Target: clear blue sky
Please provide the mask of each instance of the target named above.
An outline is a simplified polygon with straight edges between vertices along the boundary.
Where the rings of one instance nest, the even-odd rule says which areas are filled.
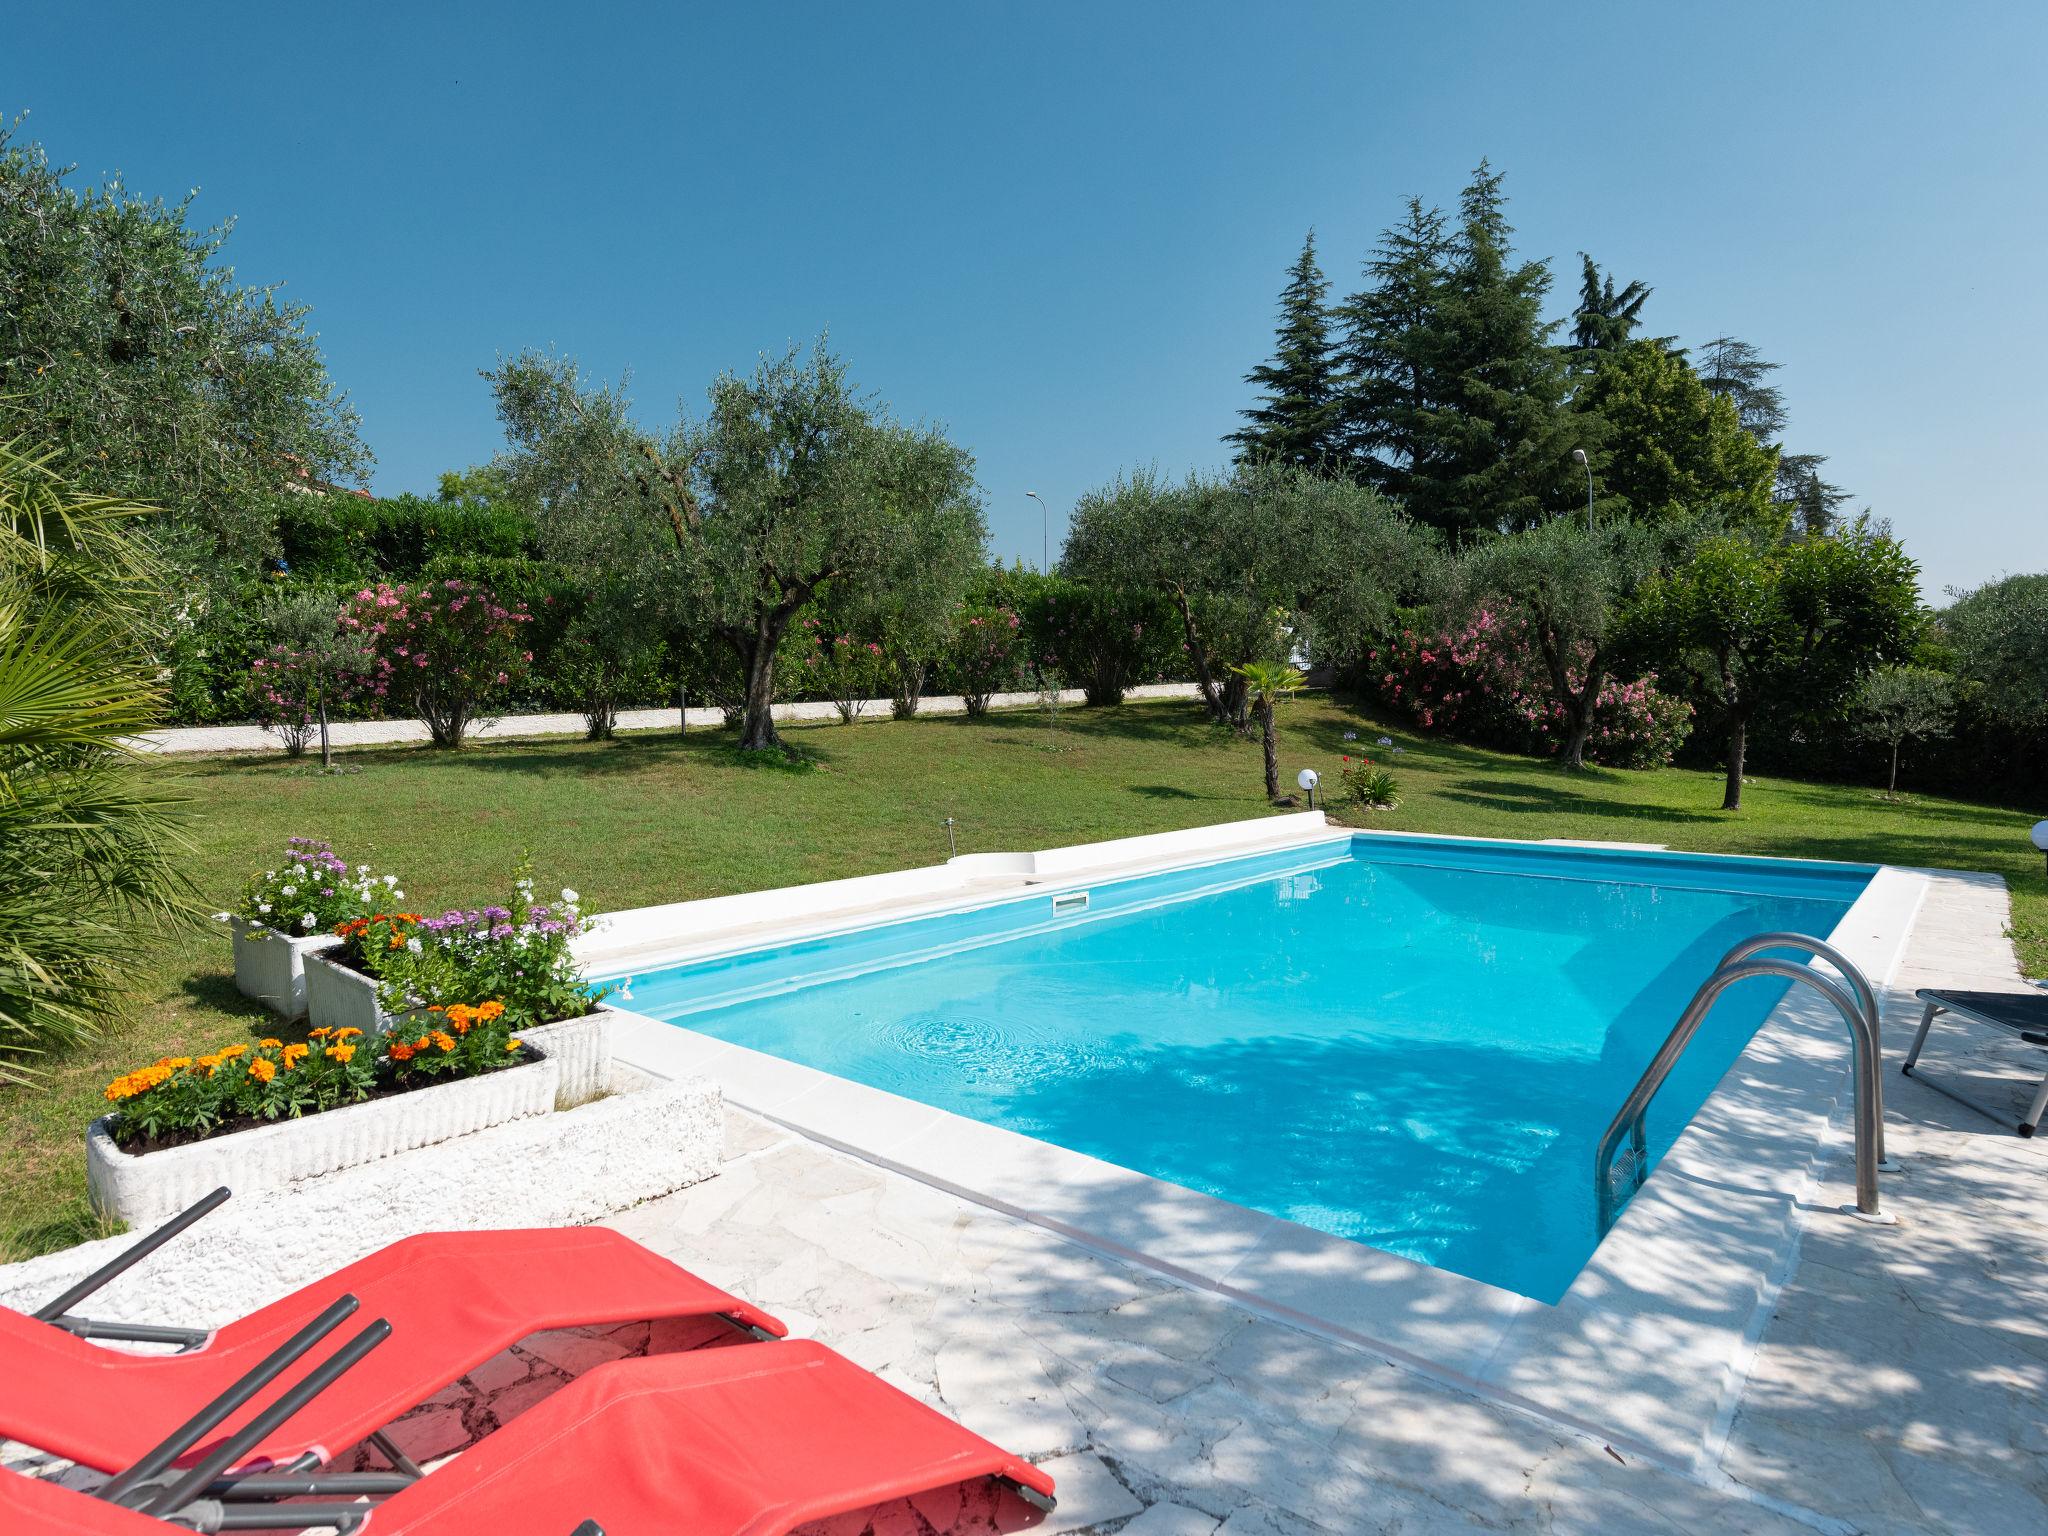
[[[858,378],[906,416],[940,421],[977,454],[999,554],[1038,557],[1037,489],[1059,513],[1122,466],[1214,466],[1248,392],[1240,376],[1267,353],[1282,271],[1312,225],[1339,289],[1406,193],[1449,202],[1482,155],[1506,171],[1521,246],[1556,263],[1555,311],[1566,311],[1580,251],[1655,286],[1648,324],[1691,341],[1733,332],[1782,363],[1795,449],[1831,454],[1830,475],[1895,524],[1924,566],[1927,592],[2048,566],[2048,500],[2043,493],[2048,224],[2048,5],[1900,5],[826,5],[55,5],[15,0],[0,38],[0,105],[86,177],[121,168],[134,188],[174,196],[197,186],[202,218],[237,217],[236,270],[311,305],[333,373],[363,414],[379,492],[432,489],[438,471],[489,458],[500,441],[478,368],[524,345],[556,346],[607,377],[629,372],[643,416],[664,423],[718,371],[827,328]]]

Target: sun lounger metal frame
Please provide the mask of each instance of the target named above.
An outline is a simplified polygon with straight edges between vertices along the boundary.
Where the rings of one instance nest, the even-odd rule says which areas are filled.
[[[1902,1073],[2027,1138],[2034,1136],[2048,1110],[2048,1071],[2044,1073],[2025,1116],[2017,1120],[1961,1091],[1948,1086],[1915,1069],[1937,1015],[1945,1012],[2013,1034],[2024,1043],[2048,1049],[2048,992],[1993,991],[1989,992],[1925,988],[1916,993],[1925,1006],[1915,1040],[1902,1066]],[[2031,1003],[2040,1015],[2037,1021],[2014,1020],[1987,1010],[1978,999],[2010,998],[2023,1005]]]

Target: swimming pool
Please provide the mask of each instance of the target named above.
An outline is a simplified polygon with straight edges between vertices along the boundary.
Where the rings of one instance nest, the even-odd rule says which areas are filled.
[[[1876,871],[1872,867],[1364,835],[988,904],[785,943],[613,979],[633,1011],[1055,1144],[1550,1303],[1562,1295],[1599,1242],[1591,1170],[1595,1141],[1700,981],[1729,944],[1769,928],[1829,935]],[[1752,983],[1725,996],[1650,1114],[1650,1156],[1661,1157],[1782,995],[1783,986]]]

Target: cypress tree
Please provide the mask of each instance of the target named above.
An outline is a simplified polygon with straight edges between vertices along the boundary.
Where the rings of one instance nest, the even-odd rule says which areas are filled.
[[[1238,446],[1238,462],[1274,463],[1294,467],[1329,468],[1342,457],[1339,436],[1338,368],[1326,304],[1328,285],[1317,261],[1314,234],[1311,229],[1281,293],[1275,358],[1244,376],[1264,394],[1263,403],[1241,412],[1249,424],[1225,438]]]

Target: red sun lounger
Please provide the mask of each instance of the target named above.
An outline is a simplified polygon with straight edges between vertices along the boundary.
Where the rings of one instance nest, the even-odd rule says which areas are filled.
[[[145,1338],[179,1332],[87,1323],[46,1309],[35,1319],[0,1307],[0,1435],[109,1473],[133,1464],[347,1296],[358,1301],[362,1315],[387,1320],[398,1336],[268,1434],[238,1465],[288,1466],[307,1456],[320,1463],[361,1441],[527,1335],[555,1328],[688,1318],[720,1319],[756,1337],[778,1337],[787,1331],[778,1321],[610,1229],[571,1228],[431,1234],[401,1240],[207,1336],[196,1348],[172,1355],[142,1355],[103,1348],[80,1337]],[[210,1438],[181,1452],[181,1462],[194,1459],[253,1416],[246,1403],[208,1427]],[[316,1365],[304,1347],[298,1357],[257,1385],[288,1390]]]
[[[361,1536],[514,1536],[565,1531],[591,1521],[607,1532],[676,1536],[782,1536],[798,1525],[985,1476],[1005,1483],[1040,1508],[1052,1508],[1051,1477],[814,1342],[788,1342],[611,1362],[599,1366],[472,1448],[378,1504],[190,1505],[172,1511],[179,1522],[200,1530],[282,1528],[288,1524],[339,1524]],[[0,1474],[0,1514],[38,1515],[56,1536],[164,1536],[166,1525],[99,1500]]]

